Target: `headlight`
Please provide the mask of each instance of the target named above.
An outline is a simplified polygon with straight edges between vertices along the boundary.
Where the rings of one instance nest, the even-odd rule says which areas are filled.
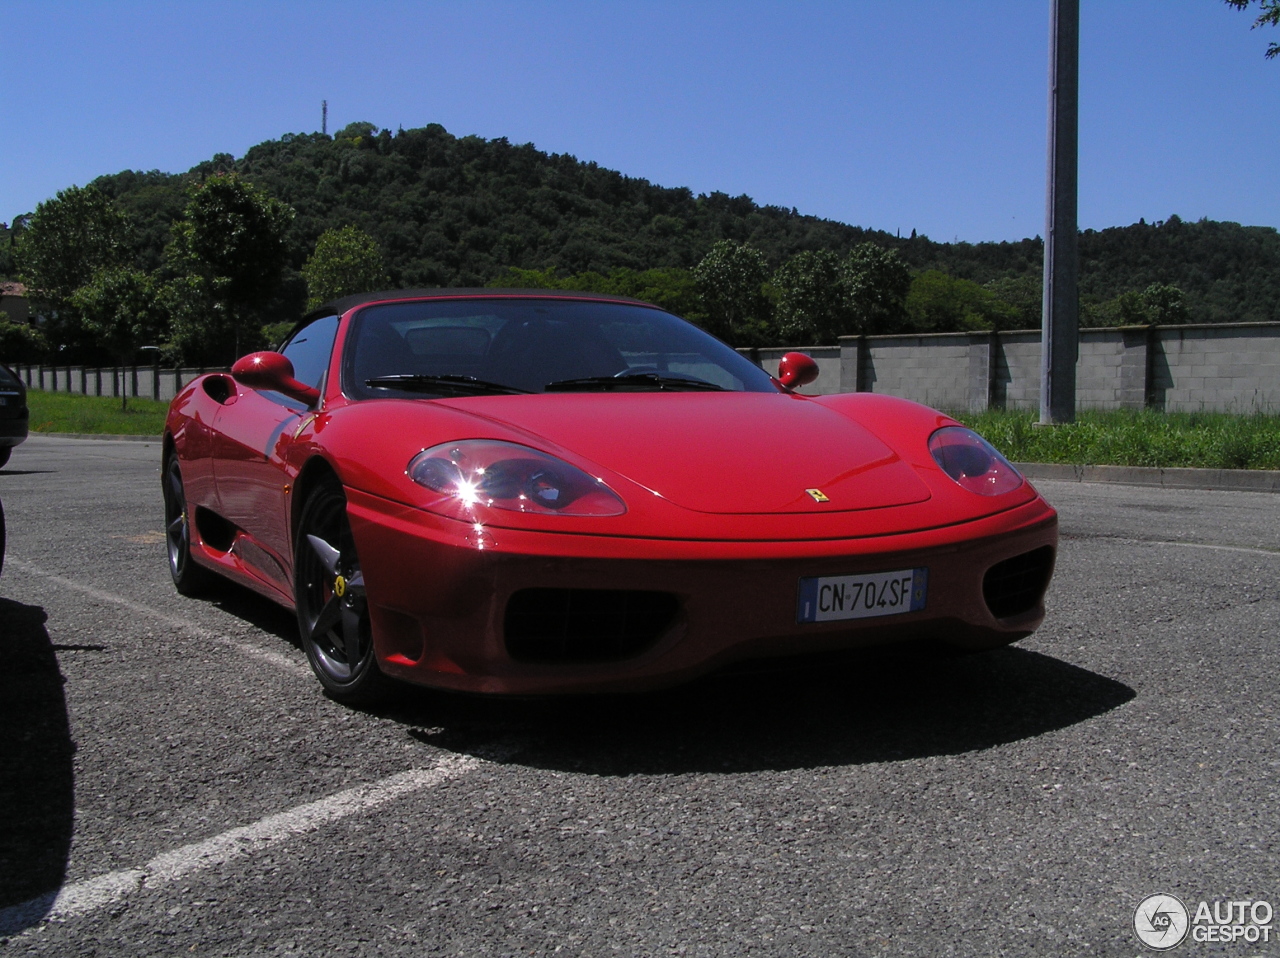
[[[607,485],[565,461],[523,445],[495,440],[471,439],[437,445],[421,452],[410,461],[406,472],[414,482],[439,495],[440,499],[427,507],[449,504],[463,509],[469,517],[472,507],[480,506],[534,514],[572,516],[616,516],[626,512],[625,503]]]
[[[964,427],[952,426],[940,428],[931,435],[928,445],[933,459],[944,472],[965,489],[981,495],[992,496],[1009,492],[1019,487],[1023,481],[1022,476],[999,452],[977,433]]]

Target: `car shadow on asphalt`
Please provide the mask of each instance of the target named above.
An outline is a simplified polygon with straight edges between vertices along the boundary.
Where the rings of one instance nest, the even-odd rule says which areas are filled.
[[[33,924],[42,918],[64,878],[72,838],[74,805],[73,745],[71,737],[61,674],[54,647],[45,627],[46,615],[43,609],[0,598],[0,651],[4,664],[0,672],[0,761],[0,926],[22,918],[21,924]],[[23,915],[4,914],[7,909],[35,900],[35,904],[24,910]]]
[[[619,695],[508,698],[443,692],[404,686],[394,702],[374,711],[403,725],[414,740],[451,752],[527,766],[603,775],[745,772],[862,764],[971,752],[1065,728],[1117,708],[1136,696],[1133,688],[1055,657],[1015,646],[984,653],[963,655],[921,642],[743,664],[666,691]],[[296,621],[290,612],[248,590],[221,584],[208,597],[225,611],[300,649]]]
[[[245,622],[262,631],[282,640],[296,649],[301,649],[297,618],[293,612],[274,602],[226,580],[215,578],[207,587],[201,597],[223,611]]]
[[[947,654],[923,643],[849,652],[724,672],[663,693],[514,701],[416,691],[386,714],[405,724],[414,739],[447,750],[520,765],[601,775],[745,772],[865,764],[971,752],[1034,737],[1090,719],[1129,702],[1137,693],[1126,685],[1048,655],[1014,647],[973,655]]]

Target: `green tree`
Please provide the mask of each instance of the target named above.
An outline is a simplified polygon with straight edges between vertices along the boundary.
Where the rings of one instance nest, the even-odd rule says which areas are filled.
[[[226,303],[216,300],[209,281],[196,274],[179,274],[157,285],[156,296],[158,307],[167,320],[169,335],[162,347],[166,360],[172,362],[189,362],[210,357],[226,358],[226,332],[230,324],[225,318]],[[263,341],[268,337],[259,328]]]
[[[139,270],[116,268],[100,270],[71,296],[71,302],[78,312],[84,327],[100,347],[115,355],[121,367],[131,364],[140,346],[157,344],[165,326],[164,310],[158,297],[156,283],[151,275]],[[127,390],[121,390],[122,409],[127,408]]]
[[[748,244],[722,239],[713,245],[710,251],[693,269],[693,276],[707,319],[708,329],[735,345],[750,328],[758,335],[766,323],[767,306],[762,294],[762,286],[768,278],[768,268],[763,253]]]
[[[678,268],[659,268],[643,270],[635,270],[623,267],[611,271],[608,277],[607,288],[600,291],[637,299],[657,305],[692,322],[705,327],[709,318],[702,307],[702,298],[692,271]],[[748,317],[749,324],[753,317]]]
[[[594,292],[633,298],[657,305],[698,325],[706,326],[707,316],[701,311],[701,297],[691,271],[677,268],[660,268],[641,271],[623,267],[612,270],[607,274],[591,271],[560,277],[555,268],[537,270],[509,267],[485,285],[490,288],[531,289],[556,289]]]
[[[11,225],[0,223],[0,279],[6,279],[15,278],[18,272],[15,255],[18,237],[22,234],[29,217],[16,217]]]
[[[16,253],[18,270],[37,309],[46,316],[45,332],[53,348],[72,346],[79,342],[81,331],[72,298],[76,290],[87,283],[98,270],[125,267],[132,258],[132,235],[127,215],[115,207],[107,196],[92,187],[72,187],[58,193],[55,198],[39,204],[18,239]]]
[[[1017,323],[1018,313],[1014,308],[977,283],[952,276],[937,270],[927,270],[914,278],[906,303],[910,329],[919,332],[955,332],[1010,328]]]
[[[44,337],[38,329],[26,323],[10,321],[7,313],[0,311],[0,362],[9,363],[32,363],[40,361],[43,357],[47,348]]]
[[[388,281],[382,253],[374,239],[358,227],[349,225],[338,229],[329,229],[322,234],[302,270],[308,289],[308,310],[313,309],[328,301],[352,294],[368,292],[387,287]]]
[[[214,306],[203,337],[190,336],[196,331],[187,323],[174,324],[179,346],[190,348],[200,337],[222,351],[229,343],[237,356],[242,342],[257,341],[256,320],[267,299],[275,292],[288,257],[287,232],[294,217],[293,209],[240,178],[236,173],[214,175],[189,188],[185,219],[175,225],[167,259],[174,273],[199,278],[203,296]],[[190,292],[194,285],[187,282],[185,292]]]
[[[1111,316],[1112,324],[1129,326],[1136,325],[1145,325],[1151,322],[1145,300],[1141,293],[1135,290],[1129,290],[1118,295],[1111,303]]]
[[[842,281],[842,264],[836,254],[828,250],[801,251],[786,261],[775,273],[771,282],[778,295],[777,318],[778,330],[785,341],[790,345],[833,344],[839,336],[853,331],[854,321]]]
[[[1141,297],[1149,322],[1160,325],[1180,324],[1188,322],[1188,315],[1185,292],[1176,285],[1164,284],[1152,284],[1142,291]]]
[[[1168,325],[1187,323],[1189,319],[1185,293],[1176,285],[1155,283],[1141,291],[1128,290],[1087,313],[1089,320],[1093,324],[1107,326],[1128,326],[1153,324]]]
[[[1247,10],[1255,1],[1258,5],[1259,13],[1252,26],[1253,30],[1264,25],[1280,26],[1280,0],[1224,0],[1227,4],[1239,10]],[[1268,59],[1280,56],[1280,43],[1271,42],[1265,54]]]
[[[888,250],[870,241],[853,248],[842,265],[842,281],[846,303],[853,323],[852,330],[867,334],[894,331],[901,327],[906,317],[906,300],[911,284],[911,273],[896,250]]]
[[[1042,274],[1034,273],[1015,276],[1005,276],[983,284],[986,289],[1002,302],[1012,307],[1016,314],[1012,319],[1013,325],[1008,328],[1037,329],[1041,326],[1043,305],[1043,285]]]

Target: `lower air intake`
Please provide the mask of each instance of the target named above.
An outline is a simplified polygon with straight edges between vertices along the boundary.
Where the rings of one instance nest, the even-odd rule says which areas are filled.
[[[1052,547],[1045,546],[1032,551],[1016,556],[996,564],[987,571],[983,581],[983,597],[990,611],[998,619],[1006,618],[1026,612],[1036,607],[1043,597],[1053,568],[1054,554]]]
[[[505,639],[508,652],[517,661],[551,663],[583,663],[621,660],[637,655],[646,649],[670,626],[678,611],[678,599],[670,593],[647,591],[537,588],[518,591],[508,602],[505,619]]]

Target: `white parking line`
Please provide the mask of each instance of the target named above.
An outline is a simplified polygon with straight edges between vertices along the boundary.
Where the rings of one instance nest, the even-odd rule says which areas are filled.
[[[1156,540],[1153,544],[1216,551],[1232,552],[1268,556],[1274,558],[1280,557],[1280,550],[1270,550],[1262,548],[1220,545],[1203,543]]]
[[[157,888],[185,876],[255,853],[299,834],[311,832],[346,817],[378,807],[410,793],[458,778],[479,767],[482,760],[469,756],[448,756],[433,768],[409,770],[371,784],[357,786],[331,796],[222,833],[207,840],[162,853],[140,867],[120,870],[64,886],[60,890],[0,911],[0,935],[13,935],[42,921],[66,921],[119,902],[136,890]]]
[[[190,620],[154,609],[126,598],[91,587],[40,568],[29,562],[11,556],[6,558],[6,563],[19,570],[45,579],[64,588],[79,592],[104,602],[111,603],[157,620],[199,639],[212,641],[233,649],[246,656],[301,676],[311,676],[309,667],[284,655],[224,636],[205,628]]]
[[[1265,556],[1273,558],[1280,557],[1280,550],[1240,546],[1233,546],[1173,540],[1160,540],[1104,535],[1073,536],[1064,534],[1063,539],[1072,539],[1127,543],[1155,546],[1164,546],[1240,553]]]

